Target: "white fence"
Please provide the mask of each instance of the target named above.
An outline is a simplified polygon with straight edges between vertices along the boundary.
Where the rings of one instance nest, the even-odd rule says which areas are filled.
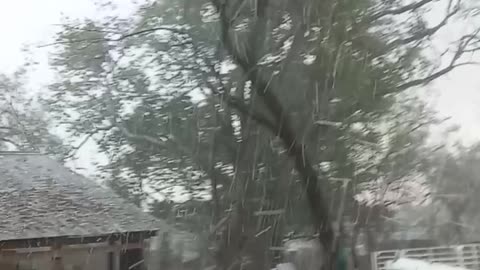
[[[386,270],[386,263],[400,257],[423,260],[432,263],[440,263],[455,266],[463,267],[469,269],[475,269],[480,270],[480,244],[468,244],[466,245],[460,245],[444,246],[424,248],[417,248],[398,250],[388,250],[375,252],[371,254],[372,266],[372,270]]]

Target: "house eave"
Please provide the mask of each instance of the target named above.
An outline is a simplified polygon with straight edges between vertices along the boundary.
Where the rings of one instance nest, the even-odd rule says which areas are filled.
[[[147,231],[140,231],[117,233],[113,233],[98,235],[90,235],[86,236],[82,235],[58,236],[53,236],[33,238],[23,239],[14,239],[0,240],[0,251],[2,250],[24,248],[33,248],[69,245],[76,245],[97,243],[106,242],[119,242],[123,244],[130,243],[139,243],[156,235],[157,231],[155,230],[149,230]]]

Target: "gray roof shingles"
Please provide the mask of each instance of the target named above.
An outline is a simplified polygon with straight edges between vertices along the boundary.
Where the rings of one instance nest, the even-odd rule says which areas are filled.
[[[103,187],[94,182],[69,170],[57,162],[44,155],[19,153],[0,153],[0,241],[8,240],[68,236],[77,236],[81,237],[141,231],[153,231],[164,226],[164,222],[152,217],[116,195],[113,191]]]

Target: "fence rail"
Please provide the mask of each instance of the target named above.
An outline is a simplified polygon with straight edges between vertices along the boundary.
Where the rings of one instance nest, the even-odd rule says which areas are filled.
[[[466,245],[461,245],[443,246],[423,248],[417,248],[397,250],[387,250],[375,252],[371,254],[372,266],[372,270],[386,270],[386,263],[400,257],[423,260],[432,263],[439,263],[454,266],[462,267],[474,270],[480,270],[480,244],[468,244]]]

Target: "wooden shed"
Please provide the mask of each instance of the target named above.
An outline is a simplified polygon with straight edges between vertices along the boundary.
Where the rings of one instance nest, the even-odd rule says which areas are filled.
[[[116,195],[113,191],[69,170],[45,155],[13,152],[15,153],[0,153],[0,270],[113,270],[144,269],[144,250],[148,243],[150,237],[154,236],[159,228],[166,227],[164,222],[152,217]]]

